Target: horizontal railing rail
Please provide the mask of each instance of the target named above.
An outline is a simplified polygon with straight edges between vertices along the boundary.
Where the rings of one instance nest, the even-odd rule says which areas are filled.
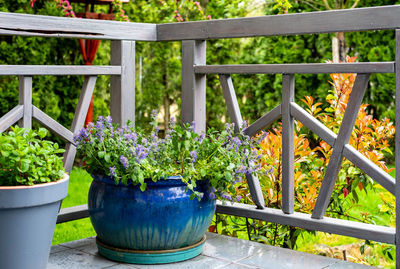
[[[97,20],[78,18],[68,18],[49,16],[21,14],[15,13],[8,13],[0,12],[0,35],[35,36],[92,39],[123,40],[148,41],[157,41],[156,24],[125,22]]]
[[[52,75],[58,76],[65,75],[121,75],[122,70],[120,66],[93,66],[84,65],[86,66],[72,65],[0,65],[0,75],[16,75],[29,76]]]
[[[255,17],[251,17],[232,19],[225,19],[205,21],[175,23],[169,24],[161,24],[157,25],[157,40],[162,41],[185,40],[201,40],[227,38],[236,38],[266,36],[292,35],[297,34],[308,34],[357,31],[383,30],[400,28],[400,5],[391,6],[375,7],[303,13],[278,15]]]
[[[231,121],[238,127],[243,121],[230,74],[282,74],[282,102],[242,131],[251,137],[278,119],[282,120],[282,209],[266,208],[259,180],[256,176],[247,175],[249,190],[255,205],[239,204],[217,204],[217,213],[257,219],[312,230],[322,231],[397,245],[397,264],[400,269],[400,214],[396,214],[396,228],[324,217],[342,160],[346,158],[396,197],[397,208],[396,213],[400,212],[400,184],[396,184],[396,180],[351,146],[349,140],[363,97],[367,89],[370,73],[396,73],[396,96],[400,96],[400,29],[400,5],[392,6],[245,18],[164,24],[128,23],[20,14],[0,13],[0,35],[34,36],[112,40],[110,66],[0,65],[0,76],[18,75],[20,82],[19,104],[0,119],[0,133],[17,122],[24,127],[31,127],[33,118],[68,142],[63,163],[67,171],[71,171],[76,151],[72,136],[82,127],[98,75],[111,75],[111,115],[117,123],[123,124],[128,120],[135,121],[135,41],[182,41],[182,122],[196,121],[197,131],[206,131],[206,74],[218,74]],[[210,39],[324,33],[375,30],[396,30],[396,60],[388,62],[265,64],[206,65],[206,40]],[[296,74],[318,74],[323,73],[358,73],[339,132],[335,134],[296,103],[294,97]],[[300,122],[332,147],[332,153],[312,215],[294,211],[294,120]],[[32,104],[32,77],[42,75],[86,75],[71,128],[64,127]],[[87,204],[60,210],[57,223],[89,217]],[[400,166],[400,132],[396,132],[396,168]],[[396,129],[400,131],[400,98],[396,98]],[[396,170],[396,179],[400,181],[400,170]]]

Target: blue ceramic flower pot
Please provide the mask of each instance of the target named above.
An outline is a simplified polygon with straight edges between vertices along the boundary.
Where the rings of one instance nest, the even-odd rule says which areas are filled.
[[[190,200],[190,191],[185,192],[186,186],[178,177],[172,177],[157,182],[147,181],[147,188],[145,192],[140,191],[139,186],[134,186],[131,182],[127,187],[122,184],[115,185],[113,178],[102,176],[95,176],[89,191],[89,199],[88,204],[91,221],[99,239],[105,244],[123,249],[140,250],[163,250],[180,248],[192,245],[200,241],[207,230],[210,224],[215,211],[216,204],[215,200],[209,198],[209,188],[207,182],[198,182],[197,190],[203,192],[204,196],[200,202],[196,199]]]

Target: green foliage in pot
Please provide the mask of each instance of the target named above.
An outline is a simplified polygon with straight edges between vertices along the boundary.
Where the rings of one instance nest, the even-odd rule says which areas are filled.
[[[90,124],[74,137],[89,173],[112,176],[116,184],[120,182],[126,185],[131,182],[135,185],[139,184],[142,191],[146,189],[145,179],[151,179],[155,182],[171,176],[180,176],[181,180],[187,185],[187,189],[193,191],[192,198],[196,196],[199,200],[203,194],[194,190],[197,180],[208,180],[212,190],[212,198],[217,197],[224,200],[237,201],[242,197],[236,196],[235,185],[243,180],[245,174],[256,174],[261,172],[261,165],[255,166],[260,157],[254,148],[257,141],[243,134],[235,134],[232,125],[228,125],[224,131],[218,132],[210,128],[207,133],[199,134],[195,132],[195,124],[189,125],[176,125],[173,120],[164,138],[158,137],[158,126],[153,113],[152,131],[146,133],[142,128],[135,128],[130,125],[122,128],[112,123],[111,117],[100,117],[95,124]]]
[[[65,151],[59,148],[58,144],[44,139],[48,132],[45,128],[41,128],[36,132],[32,130],[16,127],[12,127],[8,133],[0,133],[0,186],[31,185],[56,181],[62,178],[65,173],[63,166],[61,154]]]

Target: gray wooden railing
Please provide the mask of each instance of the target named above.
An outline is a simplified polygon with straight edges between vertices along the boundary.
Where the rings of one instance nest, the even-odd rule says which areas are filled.
[[[0,13],[0,35],[10,35],[102,39],[111,39],[111,66],[48,66],[0,65],[0,75],[18,75],[20,79],[20,100],[18,105],[0,119],[0,132],[19,121],[20,126],[30,127],[33,118],[68,142],[64,160],[67,171],[71,169],[76,151],[72,137],[83,125],[85,114],[94,88],[97,75],[111,75],[111,115],[119,123],[124,123],[127,119],[134,120],[135,111],[134,94],[135,41],[182,41],[182,118],[184,122],[196,121],[199,132],[206,129],[206,74],[218,74],[231,120],[239,127],[242,118],[230,74],[282,74],[282,103],[246,128],[244,132],[252,136],[281,117],[283,130],[282,139],[282,210],[266,208],[259,181],[256,177],[251,176],[247,178],[251,195],[256,205],[218,203],[217,212],[303,228],[333,233],[397,245],[397,268],[400,268],[400,185],[394,182],[400,180],[400,169],[396,169],[396,180],[355,149],[348,143],[371,73],[395,73],[396,83],[396,96],[400,96],[400,5],[382,7],[271,16],[166,24],[148,24],[101,21],[18,14]],[[313,34],[335,32],[381,30],[390,29],[396,31],[396,58],[391,62],[363,63],[309,64],[206,65],[206,39],[305,34]],[[344,156],[396,197],[396,228],[324,217],[342,161]],[[295,74],[315,74],[320,73],[358,73],[340,129],[337,135],[294,102]],[[331,146],[333,150],[312,215],[294,212],[294,120],[299,121]],[[86,75],[71,129],[65,128],[32,104],[32,77],[42,75]],[[88,217],[87,204],[61,210],[58,223]],[[400,133],[396,132],[395,141],[396,168],[400,166]],[[396,98],[396,129],[400,129],[400,98]]]

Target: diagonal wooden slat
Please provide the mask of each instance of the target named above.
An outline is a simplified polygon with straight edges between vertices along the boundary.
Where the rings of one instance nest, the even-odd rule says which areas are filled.
[[[220,78],[221,84],[226,102],[231,121],[235,126],[235,131],[240,131],[240,127],[242,126],[243,122],[236,96],[232,81],[230,76],[221,75]],[[249,190],[254,203],[257,205],[257,208],[265,208],[265,203],[262,192],[260,184],[258,177],[251,174],[246,175],[247,182],[249,186]]]
[[[394,191],[394,179],[387,173],[355,149],[349,144],[344,145],[343,154],[345,158],[346,158],[390,192],[393,193]],[[291,112],[294,117],[306,127],[319,136],[323,140],[333,147],[337,137],[337,135],[319,121],[313,117],[297,104],[291,102]]]
[[[395,191],[395,179],[358,151],[350,145],[348,144],[344,146],[343,155],[346,158],[359,168],[387,190],[394,195]]]
[[[32,77],[26,76],[19,76],[19,105],[23,105],[24,109],[23,112],[23,116],[21,120],[19,121],[19,125],[24,128],[32,128]]]
[[[230,117],[232,123],[234,123],[234,128],[235,132],[239,132],[241,127],[237,124],[242,124],[243,121],[238,103],[234,89],[231,77],[229,76],[223,75],[219,75],[220,82],[222,87],[224,96]]]
[[[312,116],[297,104],[292,102],[291,105],[291,114],[300,122],[309,129],[316,134],[323,140],[328,143],[332,148],[334,145],[337,135],[318,120]]]
[[[290,111],[290,103],[294,101],[295,82],[294,75],[290,74],[291,75],[283,75],[282,82],[282,211],[287,214],[294,214],[294,142],[294,119]]]
[[[33,104],[33,111],[32,109],[33,118],[35,119],[41,124],[58,136],[70,143],[73,143],[73,133],[52,118],[35,106]]]
[[[250,136],[254,136],[256,134],[260,131],[264,129],[275,121],[281,117],[281,104],[280,104],[273,109],[257,120],[245,129],[243,131],[246,135]]]
[[[23,117],[23,109],[24,111],[23,105],[18,105],[15,107],[3,116],[0,119],[0,133],[4,132],[6,130],[15,123]]]
[[[76,134],[79,130],[83,128],[87,112],[90,104],[94,89],[97,78],[97,76],[87,76],[85,78],[81,93],[79,99],[77,106],[72,124],[71,130],[73,134]],[[69,173],[71,171],[76,153],[76,146],[72,143],[67,143],[66,148],[64,155],[63,162],[64,160],[64,166],[65,170]]]
[[[349,140],[354,126],[369,79],[369,74],[358,74],[356,78],[342,122],[337,138],[334,145],[332,154],[327,168],[325,174],[315,207],[312,214],[312,218],[317,219],[323,218],[329,203],[330,199],[343,158],[343,149]]]

